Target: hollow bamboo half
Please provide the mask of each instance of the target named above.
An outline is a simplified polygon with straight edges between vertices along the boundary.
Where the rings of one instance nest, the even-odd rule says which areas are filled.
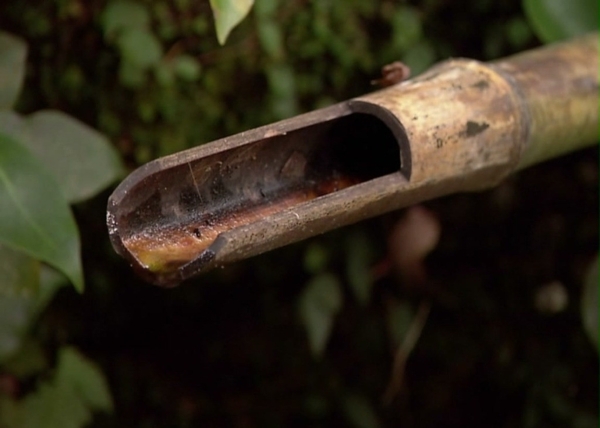
[[[151,282],[170,286],[211,268],[251,256],[373,216],[442,195],[492,188],[513,171],[598,142],[598,33],[549,46],[490,63],[458,58],[440,63],[414,79],[339,104],[245,132],[148,163],[132,173],[115,191],[109,200],[107,217],[110,236],[115,249]]]

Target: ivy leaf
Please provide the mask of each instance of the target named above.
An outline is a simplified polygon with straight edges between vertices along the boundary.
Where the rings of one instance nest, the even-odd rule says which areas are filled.
[[[150,16],[145,6],[135,1],[121,0],[111,2],[107,5],[101,18],[101,22],[104,32],[105,39],[113,39],[123,30],[132,28],[145,30],[150,28]]]
[[[26,43],[21,39],[0,31],[0,109],[9,109],[13,106],[17,99],[21,89],[25,75],[25,64],[27,49]]]
[[[174,59],[174,72],[182,79],[191,82],[196,81],[200,77],[201,71],[201,67],[199,62],[193,57],[189,55],[180,55]]]
[[[9,428],[78,428],[89,425],[94,411],[112,411],[113,406],[106,380],[98,368],[72,347],[65,347],[60,350],[59,354],[57,371],[53,379],[42,383],[38,389],[19,401],[7,399],[0,401],[0,425]]]
[[[159,63],[162,56],[162,47],[160,43],[153,33],[146,29],[130,28],[124,31],[119,36],[116,42],[120,51],[123,60],[140,69],[146,69]]]
[[[22,145],[10,137],[0,134],[0,242],[49,264],[65,274],[79,291],[83,291],[83,278],[80,257],[78,230],[72,214],[56,180],[45,168],[43,164]]]
[[[307,331],[311,352],[316,356],[320,356],[323,352],[328,339],[331,333],[335,317],[342,307],[343,298],[338,278],[330,273],[323,273],[312,278],[306,286],[300,298],[299,307],[299,311],[301,319]]]
[[[597,31],[598,27],[597,17],[599,12],[597,0],[523,0],[523,8],[527,17],[529,22],[540,39],[547,43],[569,38],[591,31]]]
[[[65,347],[60,350],[59,359],[58,371],[56,375],[56,382],[67,384],[76,391],[80,399],[88,407],[94,410],[103,411],[112,411],[113,405],[107,382],[98,367],[82,355],[73,347]]]
[[[104,135],[81,122],[59,111],[46,110],[37,112],[26,118],[27,126],[30,133],[30,139],[24,142],[28,147],[39,159],[43,159],[47,168],[58,180],[65,195],[70,203],[78,202],[91,197],[114,181],[123,174],[124,170],[119,155]]]
[[[65,277],[46,265],[41,265],[39,261],[23,253],[0,244],[0,298],[0,362],[6,371],[15,374],[12,368],[16,366],[22,367],[33,353],[22,350],[23,346],[27,345],[26,337],[29,329],[36,318],[58,289],[68,283]]]
[[[10,136],[22,143],[39,159],[43,159],[45,167],[54,175],[69,203],[76,203],[91,197],[122,175],[124,170],[119,155],[105,136],[81,122],[59,111],[46,110],[38,112],[24,118],[13,112],[0,112],[0,132]]]
[[[31,257],[0,244],[0,285],[0,363],[19,349],[23,337],[31,321],[31,315],[35,307],[35,298],[39,284],[39,262]]]
[[[234,27],[238,25],[248,14],[255,0],[210,0],[210,4],[213,12],[218,41],[222,45],[225,43],[228,36]]]

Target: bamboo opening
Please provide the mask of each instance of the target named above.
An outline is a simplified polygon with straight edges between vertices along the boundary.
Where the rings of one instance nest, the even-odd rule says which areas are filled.
[[[384,176],[402,171],[400,146],[397,137],[381,118],[362,112],[352,112],[343,116],[287,132],[283,132],[246,144],[183,163],[154,173],[139,181],[122,200],[117,221],[123,245],[144,268],[165,276],[198,257],[213,243],[219,234],[325,195]]]

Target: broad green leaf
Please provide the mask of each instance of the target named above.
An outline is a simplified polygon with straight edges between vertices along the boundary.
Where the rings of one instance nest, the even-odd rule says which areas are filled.
[[[31,325],[35,320],[57,290],[68,282],[63,276],[47,266],[41,264],[36,260],[20,252],[0,244],[0,308],[0,364],[4,364],[5,369],[11,373],[15,374],[11,367],[22,367],[31,353],[22,351],[23,342]],[[25,352],[26,356],[20,355]]]
[[[123,175],[124,169],[119,156],[106,137],[97,131],[74,118],[58,111],[47,110],[37,112],[25,118],[30,138],[24,142],[28,147],[38,158],[43,160],[45,166],[57,178],[62,189],[69,202],[78,202],[91,197]]]
[[[80,260],[79,237],[76,224],[58,184],[52,175],[32,153],[14,139],[0,133],[0,242],[49,264],[65,274],[79,291],[83,291],[83,278]]]
[[[337,277],[330,273],[323,273],[312,278],[305,287],[300,297],[299,306],[299,311],[300,317],[307,331],[311,351],[315,356],[319,356],[323,353],[328,339],[331,333],[335,317],[342,307],[343,299],[340,285]]]
[[[22,343],[18,351],[7,360],[1,363],[4,371],[20,379],[33,376],[41,373],[48,368],[48,360],[46,356],[46,351],[40,342],[31,338],[29,335],[23,338]]]
[[[145,30],[150,28],[150,16],[147,9],[143,4],[134,1],[120,0],[111,2],[107,5],[101,18],[101,22],[104,32],[105,38],[110,39],[115,38],[122,31],[128,29],[138,29]]]
[[[583,291],[581,299],[581,314],[583,325],[588,336],[598,351],[598,342],[599,336],[598,326],[599,328],[598,309],[599,304],[598,295],[599,281],[598,262],[598,255],[589,268],[583,286]]]
[[[10,137],[18,141],[22,141],[28,138],[26,127],[23,119],[20,115],[15,112],[11,110],[0,111],[0,133]]]
[[[0,280],[0,300],[7,297],[20,297],[31,298],[37,295],[39,288],[39,279],[40,267],[38,261],[35,260],[22,253],[9,248],[4,245],[0,244]]]
[[[99,369],[90,361],[85,358],[73,348],[67,347],[59,351],[58,365],[56,373],[52,379],[41,384],[38,389],[19,401],[3,398],[0,402],[0,426],[7,428],[80,428],[87,425],[91,422],[94,411],[112,411],[112,401],[106,381]]]
[[[73,347],[65,347],[60,350],[58,371],[56,377],[57,383],[64,383],[70,385],[77,393],[86,406],[94,410],[103,411],[112,411],[113,405],[107,382],[99,368],[92,362],[86,358]]]
[[[43,383],[35,392],[28,395],[20,404],[20,411],[21,421],[20,428],[81,428],[89,424],[92,419],[92,412],[88,409],[80,398],[75,390],[65,383],[54,382],[52,383]]]
[[[122,57],[122,61],[125,61],[138,68],[142,69],[146,69],[154,65],[158,64],[162,56],[162,47],[157,39],[149,30],[136,28],[130,28],[122,32],[119,36],[116,42]]]
[[[598,21],[599,9],[597,0],[523,0],[523,7],[526,15],[532,27],[540,39],[547,43],[568,38],[588,32],[598,30],[599,26]]]
[[[41,265],[40,269],[39,288],[37,295],[37,310],[40,311],[44,309],[60,288],[69,285],[69,281],[68,278],[58,271],[46,265]]]
[[[228,36],[234,27],[238,25],[246,16],[249,12],[255,0],[210,0],[210,4],[213,12],[218,41],[222,45],[224,44]]]
[[[119,156],[106,137],[83,123],[59,111],[46,110],[38,112],[24,118],[13,112],[0,112],[0,132],[12,137],[26,146],[38,159],[42,160],[47,170],[53,174],[68,201],[74,203],[90,198],[122,175],[123,169]]]
[[[38,290],[39,278],[39,262],[24,254],[0,244],[0,302],[0,364],[19,349],[22,340],[31,322],[32,315],[35,311],[35,298]]]
[[[25,63],[27,51],[26,43],[21,39],[4,32],[0,32],[0,109],[8,109],[12,108],[17,99],[21,89],[25,75]]]

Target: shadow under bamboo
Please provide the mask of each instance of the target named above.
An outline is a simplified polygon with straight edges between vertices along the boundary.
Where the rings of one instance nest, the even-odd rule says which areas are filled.
[[[480,190],[493,187],[514,171],[598,142],[598,33],[488,63],[465,59],[454,59],[440,63],[414,79],[339,104],[245,132],[150,162],[136,170],[119,185],[108,201],[107,224],[113,246],[148,281],[169,287],[206,270],[277,248],[373,216],[450,193]]]

